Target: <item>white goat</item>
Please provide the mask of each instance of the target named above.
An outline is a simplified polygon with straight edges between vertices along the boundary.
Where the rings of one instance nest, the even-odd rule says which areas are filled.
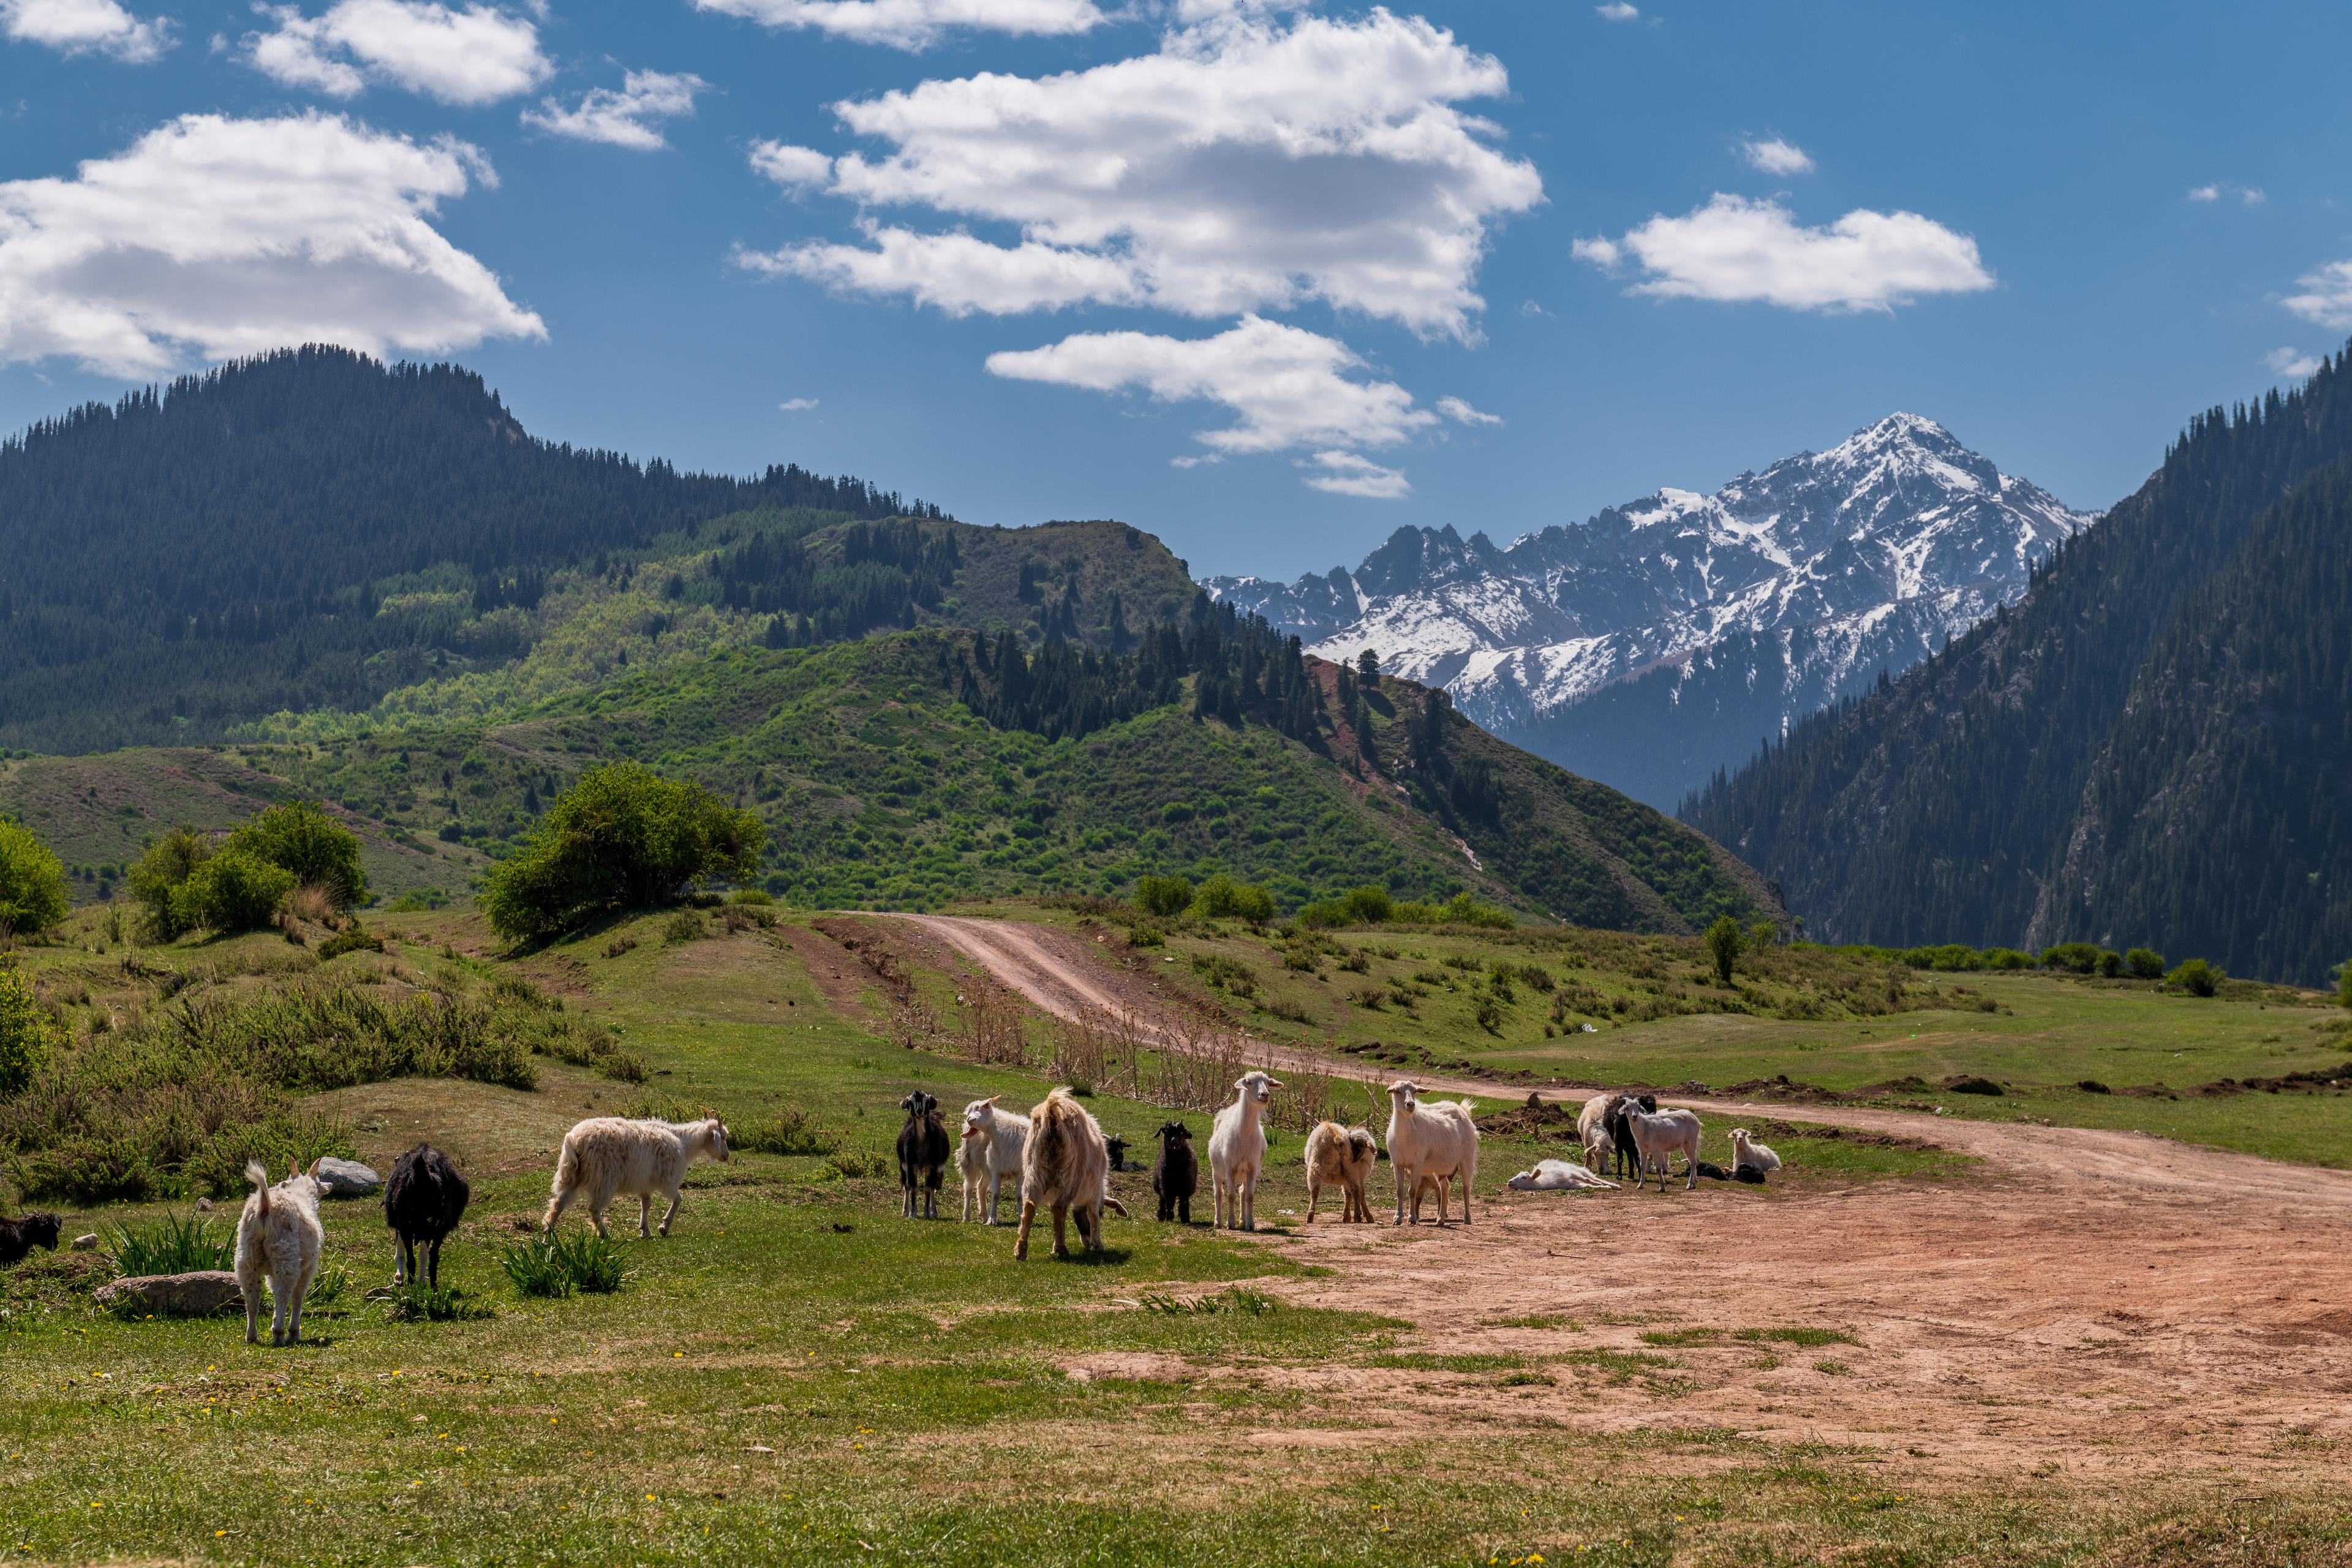
[[[1263,1071],[1253,1070],[1235,1081],[1236,1101],[1221,1109],[1214,1118],[1209,1151],[1214,1208],[1213,1225],[1255,1231],[1254,1199],[1255,1183],[1264,1163],[1268,1142],[1260,1120],[1273,1090],[1284,1086]]]
[[[582,1120],[567,1132],[562,1147],[542,1227],[550,1232],[573,1201],[582,1197],[600,1236],[606,1235],[606,1214],[617,1195],[640,1199],[640,1236],[650,1239],[650,1203],[656,1194],[669,1200],[658,1231],[666,1237],[680,1204],[680,1188],[690,1165],[705,1157],[723,1163],[730,1159],[727,1131],[716,1116],[685,1123],[604,1117]]]
[[[1551,1191],[1593,1189],[1616,1189],[1618,1184],[1601,1176],[1582,1164],[1553,1159],[1540,1160],[1533,1170],[1517,1173],[1506,1184],[1512,1189],[1522,1191]]]
[[[1746,1128],[1737,1128],[1731,1133],[1735,1170],[1742,1166],[1752,1166],[1760,1173],[1780,1169],[1782,1163],[1780,1157],[1768,1146],[1754,1142]]]
[[[1371,1223],[1366,1187],[1377,1159],[1377,1144],[1368,1128],[1350,1129],[1328,1121],[1318,1122],[1307,1138],[1304,1159],[1311,1200],[1305,1222],[1312,1225],[1317,1213],[1320,1192],[1327,1184],[1339,1185],[1343,1193],[1343,1223]]]
[[[998,1096],[970,1102],[964,1114],[957,1163],[963,1178],[963,1219],[970,1222],[977,1212],[984,1212],[983,1224],[996,1226],[1003,1182],[1014,1183],[1016,1208],[1020,1199],[1024,1150],[1032,1124],[1027,1117],[998,1108]]]
[[[1108,1159],[1107,1142],[1098,1124],[1066,1087],[1056,1087],[1030,1112],[1031,1133],[1024,1143],[1015,1258],[1025,1261],[1033,1221],[1041,1204],[1050,1211],[1054,1230],[1053,1256],[1067,1258],[1066,1223],[1074,1218],[1083,1245],[1089,1252],[1102,1252],[1102,1226],[1105,1208],[1127,1213],[1108,1193]]]
[[[244,1205],[236,1236],[235,1268],[245,1302],[248,1343],[258,1343],[257,1328],[263,1284],[267,1278],[273,1306],[272,1345],[299,1343],[303,1302],[319,1268],[324,1235],[317,1209],[323,1189],[317,1178],[318,1163],[307,1173],[290,1166],[287,1178],[275,1187],[269,1185],[266,1169],[257,1162],[247,1163],[245,1173],[257,1188]]]
[[[1446,1184],[1451,1177],[1460,1180],[1464,1224],[1471,1223],[1470,1194],[1475,1182],[1478,1141],[1472,1100],[1421,1102],[1416,1084],[1401,1079],[1388,1087],[1392,1107],[1386,1140],[1397,1189],[1396,1226],[1404,1224],[1409,1193],[1413,1224],[1419,1225],[1423,1184],[1435,1186],[1440,1226],[1447,1225]]]
[[[1612,1145],[1612,1135],[1607,1124],[1608,1112],[1615,1097],[1614,1092],[1605,1091],[1589,1099],[1580,1110],[1578,1121],[1578,1131],[1585,1163],[1589,1167],[1605,1156]]]
[[[1661,1193],[1665,1191],[1672,1153],[1681,1152],[1688,1163],[1686,1190],[1696,1187],[1701,1126],[1697,1114],[1681,1107],[1649,1113],[1629,1104],[1623,1114],[1637,1151],[1637,1191],[1654,1166],[1658,1173]]]

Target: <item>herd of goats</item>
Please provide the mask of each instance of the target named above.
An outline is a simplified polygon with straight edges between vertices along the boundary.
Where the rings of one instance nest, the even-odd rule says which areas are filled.
[[[1055,1088],[1025,1116],[1000,1108],[996,1095],[969,1104],[952,1161],[962,1177],[964,1219],[997,1225],[1006,1182],[1014,1182],[1019,1217],[1014,1258],[1026,1259],[1033,1223],[1041,1209],[1051,1214],[1055,1257],[1067,1257],[1066,1226],[1074,1220],[1085,1248],[1101,1251],[1103,1211],[1127,1212],[1108,1188],[1111,1170],[1124,1168],[1124,1141],[1110,1139],[1068,1088]],[[653,1199],[668,1201],[657,1230],[667,1236],[693,1164],[730,1159],[727,1130],[717,1116],[687,1122],[601,1117],[580,1121],[564,1136],[541,1226],[549,1234],[574,1202],[582,1203],[601,1237],[616,1198],[638,1199],[640,1234],[650,1238]],[[1685,1157],[1687,1189],[1701,1176],[1760,1184],[1781,1160],[1737,1128],[1730,1172],[1699,1159],[1700,1119],[1686,1108],[1660,1109],[1654,1096],[1626,1092],[1594,1095],[1578,1118],[1585,1163],[1547,1159],[1507,1184],[1521,1192],[1617,1186],[1592,1168],[1613,1156],[1620,1175],[1630,1163],[1639,1188],[1654,1173],[1664,1193],[1674,1153]],[[323,1244],[320,1167],[294,1168],[274,1186],[257,1162],[245,1170],[255,1187],[238,1220],[234,1262],[246,1309],[247,1342],[257,1342],[264,1282],[273,1301],[272,1344],[299,1342],[302,1304],[319,1268]],[[1438,1225],[1448,1225],[1448,1185],[1457,1185],[1463,1223],[1468,1224],[1480,1141],[1470,1100],[1423,1100],[1415,1083],[1402,1079],[1388,1087],[1391,1108],[1384,1145],[1395,1174],[1396,1224],[1421,1223],[1423,1200],[1434,1189]],[[395,1286],[420,1279],[436,1289],[440,1244],[459,1224],[471,1196],[467,1183],[443,1151],[420,1142],[397,1159],[383,1191],[385,1217],[395,1237]],[[1269,1146],[1263,1116],[1281,1081],[1254,1070],[1235,1081],[1236,1098],[1215,1114],[1208,1149],[1214,1226],[1255,1231],[1254,1197]],[[1382,1148],[1368,1129],[1323,1121],[1307,1136],[1304,1151],[1312,1224],[1325,1186],[1340,1188],[1345,1221],[1371,1222],[1367,1184]],[[900,1102],[908,1116],[897,1141],[904,1215],[935,1217],[952,1146],[935,1097],[918,1089]],[[1199,1173],[1188,1127],[1175,1120],[1161,1125],[1151,1178],[1160,1220],[1189,1222]],[[58,1216],[39,1214],[0,1225],[0,1261],[15,1261],[34,1245],[57,1246]]]

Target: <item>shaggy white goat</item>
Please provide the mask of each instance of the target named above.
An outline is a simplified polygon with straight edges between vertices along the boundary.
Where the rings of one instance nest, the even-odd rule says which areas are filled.
[[[1605,1155],[1611,1146],[1612,1135],[1607,1124],[1607,1115],[1615,1094],[1605,1091],[1589,1099],[1580,1110],[1578,1130],[1585,1163],[1591,1166]]]
[[[1623,1113],[1637,1151],[1637,1189],[1643,1184],[1653,1167],[1657,1171],[1662,1194],[1665,1189],[1672,1153],[1683,1152],[1689,1165],[1686,1189],[1696,1187],[1701,1126],[1697,1114],[1681,1107],[1648,1113],[1630,1105]]]
[[[1475,1180],[1478,1142],[1472,1100],[1421,1101],[1416,1084],[1402,1079],[1388,1087],[1392,1108],[1385,1139],[1397,1186],[1396,1225],[1404,1224],[1409,1194],[1413,1224],[1419,1225],[1423,1184],[1435,1186],[1440,1225],[1446,1225],[1446,1183],[1453,1177],[1460,1180],[1464,1224],[1471,1223],[1470,1195]]]
[[[303,1301],[319,1268],[324,1232],[317,1211],[323,1189],[317,1178],[318,1163],[307,1173],[290,1166],[286,1180],[272,1188],[263,1165],[248,1162],[245,1173],[257,1188],[245,1204],[236,1237],[235,1268],[245,1302],[248,1343],[257,1343],[262,1287],[266,1277],[273,1304],[272,1345],[299,1343]]]
[[[1319,1122],[1307,1137],[1304,1157],[1311,1200],[1305,1223],[1313,1224],[1322,1188],[1328,1184],[1339,1185],[1343,1191],[1343,1223],[1371,1223],[1366,1187],[1377,1158],[1377,1144],[1368,1128],[1349,1128],[1328,1121]]]
[[[977,1212],[983,1212],[985,1225],[997,1225],[1003,1184],[1013,1181],[1018,1206],[1024,1145],[1032,1126],[1028,1118],[998,1107],[998,1096],[970,1102],[964,1113],[958,1161],[963,1182],[963,1220],[971,1220]]]
[[[1593,1189],[1616,1189],[1618,1184],[1601,1176],[1582,1164],[1553,1159],[1538,1161],[1534,1170],[1518,1172],[1506,1184],[1512,1189],[1522,1191],[1551,1191]]]
[[[1213,1225],[1255,1231],[1254,1199],[1255,1183],[1264,1163],[1268,1142],[1260,1120],[1273,1090],[1284,1086],[1264,1072],[1253,1070],[1235,1081],[1236,1101],[1219,1110],[1214,1119],[1209,1152],[1214,1207]]]
[[[1083,1245],[1090,1251],[1102,1251],[1101,1227],[1106,1206],[1126,1213],[1108,1194],[1108,1156],[1107,1143],[1099,1125],[1066,1087],[1055,1087],[1030,1114],[1031,1131],[1024,1148],[1015,1259],[1026,1259],[1032,1224],[1040,1204],[1050,1209],[1055,1236],[1053,1256],[1066,1258],[1066,1224],[1074,1218]]]
[[[651,1199],[658,1194],[669,1200],[658,1230],[666,1237],[680,1204],[680,1187],[691,1164],[705,1157],[723,1163],[730,1159],[727,1131],[716,1116],[685,1123],[604,1117],[582,1120],[565,1134],[542,1226],[549,1233],[575,1199],[583,1198],[599,1236],[606,1235],[606,1215],[616,1196],[636,1196],[640,1202],[640,1233],[648,1239]]]
[[[1735,1170],[1741,1166],[1752,1166],[1761,1173],[1780,1169],[1782,1163],[1780,1157],[1768,1146],[1754,1142],[1746,1128],[1737,1128],[1731,1133]]]

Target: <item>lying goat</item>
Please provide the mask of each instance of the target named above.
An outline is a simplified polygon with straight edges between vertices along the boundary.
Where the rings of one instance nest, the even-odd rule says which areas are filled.
[[[1554,1159],[1540,1160],[1532,1171],[1522,1171],[1508,1180],[1507,1186],[1518,1191],[1616,1190],[1618,1184],[1601,1177],[1582,1164]]]

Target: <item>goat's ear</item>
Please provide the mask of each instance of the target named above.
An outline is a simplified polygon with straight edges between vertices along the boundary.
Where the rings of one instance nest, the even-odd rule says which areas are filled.
[[[1268,1078],[1267,1084],[1270,1089],[1277,1089],[1285,1087],[1281,1080]]]
[[[993,1108],[1001,1098],[1000,1096],[992,1096],[979,1102],[982,1106]]]

